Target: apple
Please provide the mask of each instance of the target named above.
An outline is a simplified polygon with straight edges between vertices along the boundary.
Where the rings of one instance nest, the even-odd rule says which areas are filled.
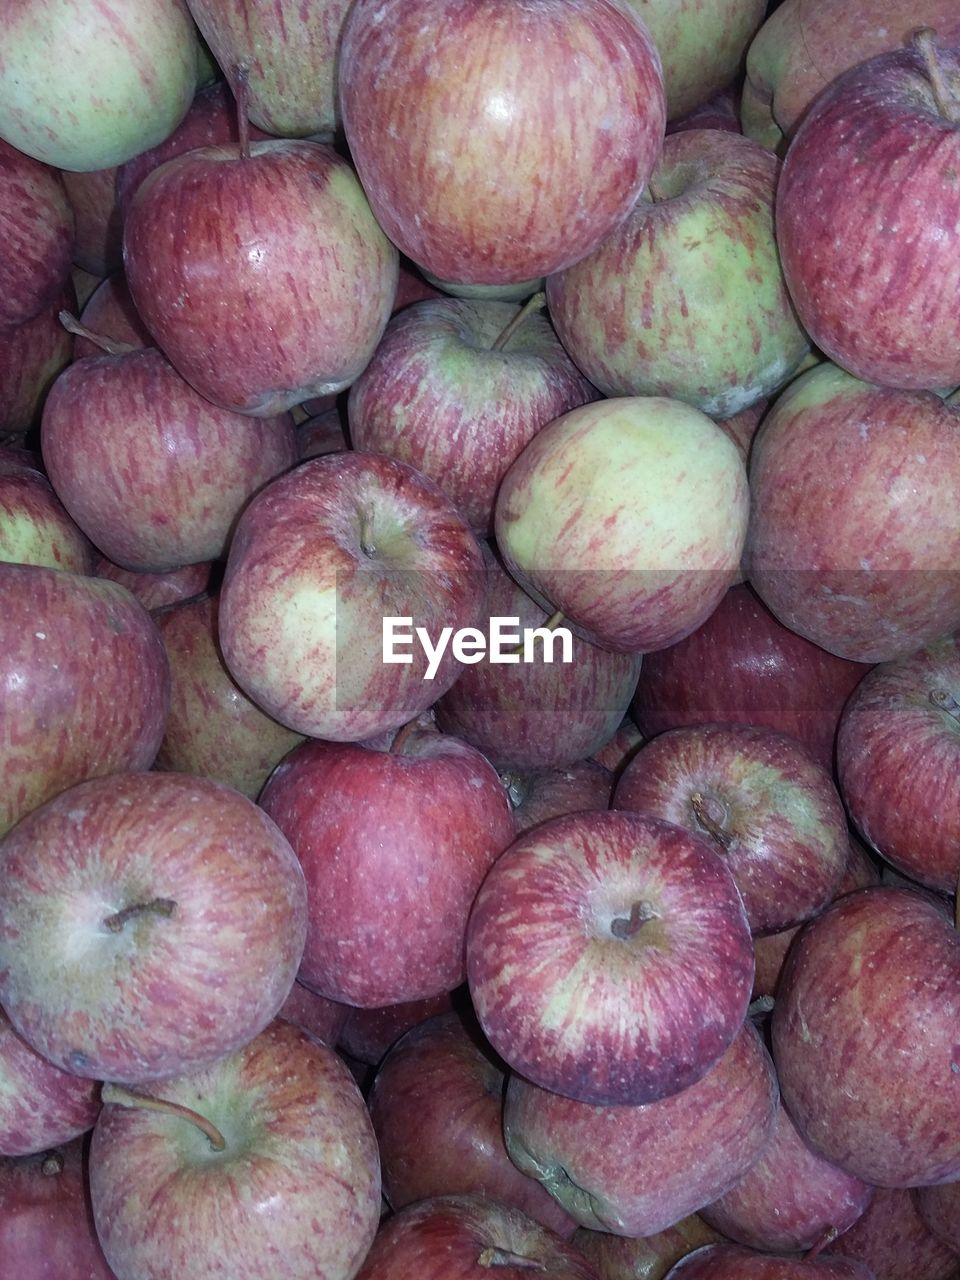
[[[668,121],[667,134],[702,128],[719,129],[737,133],[742,132],[740,123],[736,81],[707,101],[676,118]]]
[[[258,420],[214,406],[191,387],[155,347],[120,354],[84,358],[65,370],[51,389],[44,406],[41,434],[44,462],[56,493],[78,525],[108,558],[134,572],[162,572],[225,555],[239,511],[256,490],[297,462],[296,433],[288,413]]]
[[[154,347],[153,340],[138,314],[121,271],[102,280],[86,302],[79,317],[81,325],[95,334],[132,349]],[[75,338],[75,359],[102,355],[104,348],[79,332]]]
[[[665,108],[660,57],[636,11],[611,0],[537,0],[470,5],[444,0],[355,0],[343,25],[338,68],[340,107],[346,140],[374,213],[390,239],[420,267],[446,282],[500,285],[532,280],[564,268],[591,251],[628,212],[649,177],[664,137]]]
[[[762,1154],[771,1136],[777,1105],[777,1081],[771,1060],[750,1020],[744,1022],[731,1047],[701,1080],[671,1097],[639,1106],[595,1106],[560,1096],[513,1075],[508,1084],[504,1108],[504,1132],[508,1153],[521,1170],[538,1178],[581,1226],[630,1237],[656,1235],[731,1189]]]
[[[909,877],[941,892],[955,893],[960,872],[960,647],[957,635],[945,637],[906,658],[875,668],[855,690],[841,717],[838,741],[838,773],[842,794],[852,820],[873,849]]]
[[[449,647],[429,680],[430,665],[420,647],[397,652],[409,664],[384,662],[386,617],[411,618],[437,646],[444,626],[456,631],[479,622],[485,589],[480,548],[465,522],[435,485],[408,465],[376,454],[342,452],[311,459],[265,487],[244,509],[232,537],[220,599],[219,637],[224,660],[237,683],[266,712],[288,728],[312,737],[355,742],[398,727],[429,708],[463,671]]]
[[[960,1179],[960,1136],[953,1121],[960,1092],[960,1065],[956,1031],[960,1014],[960,937],[944,907],[931,896],[905,888],[879,887],[863,889],[838,900],[800,933],[791,948],[781,978],[771,1024],[773,1051],[785,1104],[805,1141],[830,1162],[874,1185],[897,1188]]]
[[[700,1081],[734,1041],[746,1015],[753,979],[753,950],[745,910],[732,875],[708,839],[646,814],[589,811],[551,820],[520,836],[497,861],[476,896],[467,932],[467,973],[472,1001],[485,1036],[510,1067],[533,1083],[583,1103],[636,1106],[674,1095]]]
[[[750,466],[751,518],[745,559],[750,582],[766,605],[784,625],[840,657],[871,664],[901,658],[960,624],[960,531],[950,513],[955,475],[960,474],[960,411],[931,392],[888,389],[862,382],[827,362],[800,376],[778,397],[754,440]]]
[[[769,406],[769,400],[764,398],[729,418],[718,421],[718,425],[727,433],[737,446],[746,466],[748,462],[752,443],[763,417]],[[805,369],[806,360],[798,368],[798,372]]]
[[[507,1156],[502,1130],[502,1108],[506,1073],[473,1023],[454,1011],[422,1021],[392,1046],[381,1063],[367,1099],[381,1155],[384,1193],[393,1210],[436,1195],[481,1194],[516,1208],[567,1239],[576,1225],[539,1182],[521,1173]]]
[[[84,1134],[93,1127],[100,1109],[99,1087],[96,1083],[60,1069],[29,1046],[14,1030],[6,1014],[0,1009],[0,1154],[4,1157],[22,1156],[41,1152]],[[0,1171],[0,1240],[3,1232],[3,1176]],[[0,1244],[0,1256],[5,1258]],[[5,1163],[0,1161],[1,1172]]]
[[[716,607],[737,573],[746,530],[749,503],[745,468],[735,445],[708,417],[690,406],[656,396],[606,399],[565,413],[538,433],[507,472],[498,494],[495,517],[496,538],[508,570],[538,602],[558,611],[588,639],[605,647],[627,652],[650,651],[670,645],[696,629]]]
[[[779,164],[767,150],[740,135],[717,129],[699,129],[669,135],[644,193],[629,214],[593,252],[547,281],[547,300],[560,340],[584,374],[607,396],[663,396],[689,403],[714,418],[729,418],[778,390],[789,379],[808,351],[808,341],[796,317],[781,270],[774,228],[774,203]]]
[[[23,154],[0,138],[0,232],[5,247],[0,264],[0,329],[20,325],[47,311],[60,295],[69,274],[75,229],[74,216],[60,175],[53,169]],[[3,79],[3,67],[0,63],[0,87]]]
[[[43,566],[84,574],[93,572],[94,552],[89,541],[67,513],[46,476],[31,466],[0,458],[0,561]]]
[[[567,766],[544,771],[500,771],[512,807],[515,829],[519,835],[550,819],[585,810],[603,810],[609,807],[614,784],[613,772],[591,759],[585,759]]]
[[[337,1046],[344,1054],[363,1064],[373,1067],[378,1066],[389,1049],[409,1030],[430,1018],[469,1005],[469,998],[464,985],[453,992],[447,992],[422,1000],[405,1002],[374,1008],[349,1007]]]
[[[916,390],[956,386],[960,380],[960,322],[955,303],[960,284],[960,184],[948,176],[960,168],[960,49],[936,46],[929,28],[907,48],[880,54],[837,77],[807,112],[787,151],[777,192],[776,227],[784,274],[801,322],[818,348],[852,375],[868,382]]]
[[[70,362],[74,354],[74,337],[61,324],[59,316],[63,308],[72,309],[76,304],[76,295],[72,280],[68,280],[66,286],[53,304],[32,319],[6,329],[0,329],[0,439],[8,435],[15,437],[25,436],[40,421],[43,405],[50,388],[59,374]]]
[[[27,814],[0,844],[0,1002],[20,1036],[56,1065],[79,1076],[132,1083],[157,1079],[207,1064],[247,1043],[272,1020],[290,992],[301,959],[307,927],[307,888],[295,855],[272,821],[247,798],[222,785],[192,776],[143,772],[112,775],[79,783]]]
[[[441,279],[424,269],[422,273],[424,279],[444,294],[463,299],[484,302],[494,301],[520,303],[531,299],[533,295],[543,291],[545,279],[542,275],[534,279],[501,284],[468,283]]]
[[[75,234],[72,253],[74,265],[100,279],[120,270],[122,263],[122,218],[118,200],[118,166],[112,167],[86,172],[62,171],[62,178],[75,220]]]
[[[109,579],[124,586],[150,611],[187,600],[203,592],[209,586],[213,567],[212,562],[202,562],[155,574],[138,574],[122,568],[101,555],[96,555],[94,571],[96,576]]]
[[[305,984],[330,999],[369,1008],[432,997],[453,990],[465,977],[464,940],[469,910],[485,873],[514,837],[510,807],[496,772],[478,751],[455,738],[414,728],[399,738],[388,753],[349,743],[310,742],[294,749],[270,776],[259,803],[286,836],[304,867],[309,905],[309,928],[299,976]]]
[[[496,492],[506,471],[539,429],[566,411],[598,397],[596,391],[577,370],[543,315],[520,312],[510,303],[437,297],[409,305],[391,319],[373,358],[348,391],[349,435],[355,448],[385,453],[412,464],[436,481],[481,537],[491,532]]]
[[[365,1105],[348,1071],[332,1051],[297,1028],[278,1019],[245,1046],[199,1070],[182,1073],[136,1092],[113,1084],[104,1085],[104,1107],[93,1134],[89,1162],[90,1192],[96,1229],[108,1262],[118,1280],[163,1280],[189,1276],[194,1280],[228,1273],[233,1280],[258,1280],[273,1274],[288,1280],[352,1280],[375,1235],[380,1208],[380,1171],[375,1139]],[[158,1221],[172,1228],[157,1232]]]
[[[866,1267],[854,1261],[817,1257],[805,1259],[794,1256],[762,1254],[735,1246],[710,1245],[687,1256],[670,1272],[668,1280],[875,1280],[873,1273]]]
[[[0,136],[26,154],[57,168],[80,171],[107,169],[158,143],[176,127],[188,108],[196,84],[198,51],[194,25],[183,0],[112,0],[112,4],[92,7],[83,0],[25,0],[9,13],[4,33],[4,57],[0,70]]]
[[[918,1209],[917,1192],[901,1189],[878,1189],[871,1204],[856,1224],[825,1249],[824,1256],[838,1255],[855,1260],[868,1268],[875,1280],[900,1280],[906,1276],[919,1280],[956,1280],[960,1257],[928,1228]]]
[[[189,773],[223,782],[255,800],[276,764],[302,740],[302,736],[273,721],[238,688],[226,669],[218,647],[218,600],[206,593],[158,610],[154,616],[167,652],[171,671],[171,706],[155,767],[167,771]]]
[[[924,1223],[931,1232],[948,1246],[955,1254],[960,1254],[960,1182],[953,1182],[931,1187],[920,1187],[913,1192],[916,1207]]]
[[[715,722],[750,724],[787,734],[801,741],[822,765],[833,770],[835,734],[844,704],[869,667],[834,656],[782,624],[766,608],[748,584],[731,586],[710,617],[694,632],[671,647],[645,657],[632,707],[639,727],[649,737],[677,727]]]
[[[376,222],[352,168],[328,146],[300,139],[249,143],[197,148],[168,160],[142,180],[125,214],[124,267],[134,303],[150,332],[181,375],[204,396],[225,409],[267,418],[307,399],[343,389],[357,377],[371,357],[389,317],[397,284],[397,253]]]
[[[527,1280],[531,1274],[540,1274],[547,1280],[598,1280],[597,1274],[579,1251],[521,1211],[500,1201],[479,1195],[438,1196],[406,1207],[383,1223],[355,1280],[408,1280],[412,1277],[434,1280],[487,1280],[492,1271],[499,1280]]]
[[[329,1000],[312,991],[296,980],[287,998],[278,1011],[277,1017],[291,1023],[332,1049],[336,1046],[350,1010],[348,1006]]]
[[[311,416],[297,424],[297,437],[300,460],[321,456],[328,453],[343,451],[349,447],[344,420],[344,415],[335,407]]]
[[[617,782],[613,808],[654,815],[710,839],[737,883],[753,934],[770,933],[798,924],[825,908],[837,891],[849,856],[848,827],[843,805],[830,777],[798,741],[766,729],[740,725],[709,724],[669,730],[656,736],[634,755]]]
[[[595,1267],[601,1280],[664,1280],[673,1265],[688,1254],[705,1245],[722,1241],[722,1237],[695,1214],[654,1235],[634,1239],[579,1227],[571,1240]]]
[[[628,762],[645,739],[631,717],[627,714],[616,731],[608,741],[589,758],[607,768],[618,777]]]
[[[44,567],[0,564],[0,722],[5,727],[0,743],[0,774],[5,782],[0,795],[0,834],[47,799],[85,779],[117,771],[149,769],[160,746],[169,705],[169,670],[162,640],[148,613],[123,586],[101,580]]]

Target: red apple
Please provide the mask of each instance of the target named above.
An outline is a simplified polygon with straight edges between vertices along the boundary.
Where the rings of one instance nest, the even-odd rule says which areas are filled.
[[[0,1009],[0,1156],[9,1157],[38,1153],[82,1135],[93,1127],[100,1109],[99,1087],[95,1082],[62,1070],[33,1049],[14,1030],[6,1014]],[[3,1227],[0,1208],[0,1240]],[[0,1245],[0,1258],[6,1260]],[[0,1188],[4,1180],[0,1172]],[[4,1195],[0,1189],[0,1205]]]
[[[142,348],[155,346],[153,340],[136,310],[122,272],[118,272],[101,281],[84,306],[79,318],[82,325],[94,333],[131,348]],[[75,359],[87,356],[101,356],[104,349],[79,333],[75,339]]]
[[[368,1066],[377,1067],[389,1049],[410,1029],[431,1018],[470,1003],[464,986],[454,992],[446,992],[423,1000],[404,1002],[377,1008],[350,1007],[337,1046],[346,1055]]]
[[[67,513],[46,476],[38,469],[0,458],[0,561],[44,566],[84,574],[93,572],[94,552],[90,542]]]
[[[202,562],[155,574],[140,574],[122,568],[99,554],[95,560],[95,575],[123,584],[149,611],[191,599],[208,588],[213,568],[212,562]]]
[[[74,355],[75,339],[60,323],[59,315],[64,308],[71,309],[77,304],[73,282],[68,280],[66,287],[55,300],[36,316],[10,328],[0,330],[0,436],[25,434],[39,421],[44,403],[52,384]]]
[[[287,998],[278,1011],[277,1017],[291,1023],[331,1048],[336,1046],[350,1010],[348,1006],[329,1000],[310,990],[300,982],[295,981]]]
[[[672,1226],[651,1236],[632,1238],[581,1228],[574,1233],[573,1242],[596,1268],[601,1280],[664,1280],[671,1268],[685,1256],[704,1245],[722,1241],[722,1237],[696,1215],[690,1215]]]
[[[922,1187],[914,1190],[915,1203],[921,1217],[928,1229],[948,1246],[956,1254],[960,1255],[960,1181],[930,1187]]]
[[[603,746],[593,753],[592,760],[613,772],[617,778],[644,740],[642,734],[630,716],[625,716],[617,730]]]
[[[122,217],[118,201],[118,168],[112,167],[84,172],[63,171],[62,176],[67,195],[75,216],[75,235],[73,247],[73,261],[75,265],[95,276],[102,278],[118,270],[122,263]]]
[[[330,453],[343,451],[349,447],[345,426],[344,417],[339,409],[335,407],[309,417],[297,424],[297,438],[300,461]]]
[[[875,1280],[902,1280],[905,1276],[917,1280],[957,1280],[960,1257],[929,1229],[918,1210],[917,1191],[879,1189],[865,1213],[852,1228],[827,1247],[825,1255],[837,1255],[857,1261],[869,1269]]]
[[[873,1274],[867,1267],[853,1261],[818,1257],[806,1259],[759,1253],[734,1246],[712,1245],[695,1252],[679,1263],[670,1273],[669,1280],[875,1280]]]
[[[545,821],[584,810],[603,810],[609,807],[614,783],[613,772],[592,760],[588,759],[546,771],[501,771],[501,778],[505,785],[513,810],[514,823],[517,834],[522,834]]]
[[[54,169],[31,158],[0,138],[0,230],[4,251],[0,264],[0,329],[22,324],[48,309],[60,294],[69,274],[75,229],[73,213],[60,174]]]

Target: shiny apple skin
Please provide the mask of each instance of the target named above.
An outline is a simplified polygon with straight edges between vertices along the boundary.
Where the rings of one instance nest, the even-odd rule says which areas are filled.
[[[100,1109],[99,1088],[95,1082],[62,1070],[31,1048],[15,1031],[5,1013],[0,1009],[0,1156],[15,1157],[38,1153],[78,1137],[93,1127]]]

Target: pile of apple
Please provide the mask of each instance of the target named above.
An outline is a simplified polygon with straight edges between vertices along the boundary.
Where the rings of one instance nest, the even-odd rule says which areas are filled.
[[[960,7],[952,0],[189,0],[7,0],[0,21],[0,1275],[31,1280],[831,1280],[956,1280],[960,1273],[960,258]],[[505,650],[486,647],[505,618],[520,624]]]

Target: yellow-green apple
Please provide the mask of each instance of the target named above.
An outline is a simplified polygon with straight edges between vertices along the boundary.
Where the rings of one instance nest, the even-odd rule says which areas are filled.
[[[392,654],[396,661],[386,661],[388,618],[410,619],[437,649],[444,627],[454,633],[479,623],[485,587],[481,549],[464,520],[438,488],[411,466],[373,453],[341,452],[310,459],[257,494],[241,514],[231,542],[220,599],[219,638],[226,665],[242,689],[269,714],[294,731],[313,737],[356,742],[399,727],[430,707],[463,670],[449,645],[438,662],[429,662],[421,645]]]
[[[917,1210],[928,1229],[941,1240],[955,1253],[960,1255],[960,1181],[937,1186],[917,1188],[913,1193]]]
[[[74,356],[75,342],[73,335],[65,330],[59,319],[60,311],[76,307],[76,296],[72,280],[68,280],[59,297],[39,315],[12,327],[0,330],[0,437],[24,435],[39,423],[44,402],[53,382]]]
[[[78,783],[26,815],[0,844],[0,1002],[18,1033],[54,1064],[83,1077],[132,1083],[157,1079],[211,1062],[251,1041],[274,1017],[291,990],[302,955],[307,925],[307,891],[298,859],[273,822],[253,802],[224,785],[186,775],[139,772],[112,775]]]
[[[465,985],[455,991],[418,1001],[406,1002],[369,1009],[350,1007],[338,1042],[338,1048],[350,1057],[368,1066],[376,1067],[395,1042],[409,1030],[430,1018],[469,1005],[469,998]]]
[[[122,272],[117,272],[101,281],[85,304],[79,318],[81,326],[95,334],[132,349],[141,349],[154,346],[154,342],[135,308]],[[74,355],[77,360],[89,355],[103,355],[103,347],[81,333],[76,333]]]
[[[155,574],[138,574],[122,568],[101,555],[96,555],[94,571],[96,576],[109,579],[125,586],[149,611],[190,599],[208,588],[214,567],[212,562],[202,562]]]
[[[596,1106],[562,1097],[513,1074],[508,1084],[504,1108],[504,1130],[508,1153],[522,1171],[537,1177],[582,1227],[633,1237],[655,1235],[729,1191],[761,1155],[771,1136],[778,1096],[774,1067],[756,1029],[747,1019],[729,1049],[699,1082],[668,1098],[638,1106]]]
[[[214,405],[194,390],[155,347],[80,359],[61,374],[47,396],[42,417],[41,440],[45,466],[56,493],[78,525],[108,558],[134,572],[162,572],[225,555],[234,524],[245,503],[260,487],[298,461],[296,435],[290,414],[255,419]]]
[[[749,500],[745,467],[736,446],[711,419],[693,407],[661,397],[626,397],[605,400],[571,410],[540,431],[506,473],[498,495],[495,514],[496,539],[509,571],[538,602],[565,615],[566,621],[595,643],[626,652],[651,651],[677,642],[707,619],[736,577],[746,532]]]
[[[802,1138],[784,1107],[779,1107],[770,1143],[755,1164],[730,1191],[700,1211],[704,1220],[726,1237],[757,1251],[789,1253],[814,1249],[830,1232],[840,1235],[858,1220],[872,1200],[874,1187],[840,1169],[813,1151]]]
[[[567,766],[548,770],[500,771],[512,807],[515,829],[518,835],[550,819],[585,810],[603,810],[608,808],[614,784],[613,772],[591,759],[584,759]]]
[[[795,1255],[760,1253],[733,1245],[709,1245],[687,1256],[669,1274],[668,1280],[875,1280],[874,1273],[865,1266],[856,1261],[812,1255],[805,1258]]]
[[[72,254],[74,265],[102,279],[119,270],[122,264],[122,219],[118,201],[118,166],[86,172],[63,171],[62,177],[75,220],[75,234]]]
[[[530,1275],[541,1275],[546,1280],[599,1280],[594,1270],[578,1250],[520,1210],[497,1199],[479,1195],[453,1195],[435,1197],[409,1205],[383,1223],[355,1280],[446,1280],[486,1280],[492,1274],[500,1280],[527,1280]]]
[[[802,375],[786,388],[766,416],[753,445],[750,468],[751,516],[745,560],[750,583],[781,623],[836,655],[868,664],[907,656],[933,639],[960,627],[960,529],[952,516],[953,477],[960,469],[960,411],[933,393],[886,389],[862,382],[829,362]]]
[[[422,273],[424,279],[444,294],[464,299],[484,302],[491,301],[520,303],[529,299],[544,288],[545,280],[543,276],[528,280],[504,284],[481,284],[442,280],[425,269]]]
[[[225,783],[255,800],[273,769],[303,738],[270,718],[241,691],[227,671],[218,647],[217,596],[206,593],[155,611],[154,618],[164,642],[171,669],[171,704],[163,738],[154,767],[167,771],[191,773]]]
[[[628,212],[650,175],[665,134],[665,105],[660,57],[637,12],[613,0],[499,0],[482,4],[450,0],[356,0],[344,22],[338,65],[340,106],[347,143],[375,215],[392,241],[419,266],[445,282],[500,285],[532,280],[564,268],[592,250]]]
[[[83,574],[93,573],[94,553],[92,545],[65,510],[48,479],[41,471],[25,463],[0,457],[0,562],[36,565]]]
[[[4,56],[0,69],[0,136],[23,152],[57,168],[86,171],[113,167],[162,140],[178,125],[189,106],[196,85],[198,52],[196,30],[183,0],[115,0],[109,5],[91,6],[78,0],[24,0],[8,13],[4,33]]]
[[[260,804],[288,839],[303,866],[309,903],[309,929],[299,976],[306,985],[333,1000],[369,1008],[432,997],[455,989],[465,978],[464,940],[468,914],[485,874],[514,837],[510,807],[497,773],[478,751],[450,736],[414,729],[398,739],[391,751],[371,750],[355,743],[308,742],[294,749],[275,770],[260,796]]]
[[[486,877],[472,908],[466,938],[467,974],[473,1004],[485,1036],[508,1065],[532,1083],[586,1104],[635,1106],[678,1094],[701,1080],[731,1046],[746,1016],[754,974],[753,948],[746,914],[734,878],[707,838],[647,814],[590,810],[553,819],[518,837]]]
[[[785,1104],[804,1139],[830,1162],[877,1186],[906,1187],[960,1179],[960,1135],[953,1121],[960,1092],[960,937],[945,907],[930,894],[880,885],[842,897],[802,930],[791,947],[781,976],[771,1024],[773,1050]]]
[[[776,229],[785,278],[800,319],[816,346],[855,377],[888,386],[916,389],[955,387],[960,380],[960,320],[955,303],[960,284],[960,183],[952,175],[960,170],[960,48],[937,48],[929,31],[916,37],[911,47],[878,55],[834,80],[808,111],[787,151],[777,192]]]
[[[30,1047],[14,1030],[5,1013],[0,1009],[0,1156],[11,1157],[37,1153],[80,1136],[93,1127],[100,1109],[99,1089],[97,1083],[61,1069]],[[7,1260],[0,1245],[0,1259]]]
[[[758,144],[728,131],[701,128],[668,136],[647,188],[630,213],[593,252],[546,282],[549,311],[562,343],[583,372],[604,394],[665,396],[688,403],[717,418],[728,418],[775,392],[786,382],[808,352],[808,341],[797,320],[783,276],[774,231],[774,204],[779,162]]]
[[[19,325],[48,310],[61,294],[70,271],[75,228],[74,217],[61,176],[56,170],[25,155],[0,138],[0,230],[5,250],[0,261],[0,329]],[[0,79],[4,72],[0,63]]]
[[[129,592],[117,584],[49,568],[0,563],[0,717],[4,732],[0,738],[0,834],[47,799],[85,779],[124,770],[149,769],[159,748],[169,705],[169,669],[161,637],[148,613]]]
[[[579,1227],[571,1240],[595,1267],[601,1280],[664,1280],[671,1268],[685,1256],[704,1245],[722,1241],[722,1237],[694,1213],[653,1236],[631,1238]]]
[[[917,1280],[955,1280],[960,1258],[928,1225],[919,1211],[918,1197],[933,1187],[912,1191],[904,1189],[878,1189],[866,1211],[852,1228],[826,1247],[823,1257],[836,1255],[855,1260],[868,1268],[875,1280],[900,1280],[907,1275]],[[954,1189],[957,1184],[952,1183],[936,1191]]]
[[[133,300],[148,329],[178,371],[203,395],[222,407],[256,416],[272,416],[310,398],[343,389],[357,377],[372,355],[389,317],[397,285],[398,253],[379,227],[353,170],[331,147],[306,140],[244,141],[238,146],[198,147],[163,163],[141,182],[125,214],[124,267]]]
[[[409,305],[392,318],[369,364],[349,390],[348,407],[350,437],[354,448],[381,452],[410,463],[435,480],[481,537],[491,532],[496,492],[506,471],[540,428],[570,409],[597,398],[597,392],[578,371],[542,314],[520,315],[516,307],[506,302],[437,298]]]
[[[277,1019],[247,1045],[199,1070],[181,1073],[136,1092],[114,1084],[104,1085],[104,1105],[90,1144],[89,1181],[94,1220],[104,1253],[117,1280],[212,1279],[227,1272],[233,1280],[257,1280],[274,1274],[288,1280],[352,1280],[373,1239],[380,1214],[380,1170],[375,1138],[363,1100],[348,1070],[333,1051],[290,1024]]]
[[[336,64],[340,31],[350,0],[325,0],[305,6],[300,0],[188,0],[189,7],[209,48],[233,86],[236,66],[246,67],[249,78],[247,113],[252,123],[271,134],[284,137],[332,136],[337,126]]]
[[[617,783],[613,808],[657,816],[710,839],[737,883],[753,934],[776,932],[806,920],[824,908],[837,892],[849,857],[848,827],[843,805],[830,775],[798,741],[764,728],[732,724],[704,724],[665,731],[648,742],[633,756]]]
[[[960,868],[960,636],[945,637],[906,658],[876,668],[860,683],[843,711],[837,741],[837,766],[842,795],[854,824],[873,849],[911,879],[951,895],[956,891]]]
[[[576,1224],[538,1182],[519,1171],[507,1156],[501,1128],[505,1072],[474,1024],[454,1011],[420,1022],[392,1046],[381,1063],[367,1099],[380,1151],[385,1198],[394,1210],[436,1195],[481,1194],[515,1207],[562,1236],[569,1237]]]
[[[835,656],[780,624],[746,583],[731,587],[712,614],[697,630],[673,646],[645,657],[632,707],[639,728],[649,737],[680,726],[717,722],[750,724],[787,734],[801,741],[819,762],[832,771],[837,727],[845,702],[869,668]]]
[[[441,730],[463,738],[483,752],[498,769],[543,769],[565,766],[590,755],[609,740],[631,702],[641,665],[641,655],[606,650],[578,636],[571,636],[568,662],[556,637],[550,639],[547,614],[504,570],[491,554],[487,554],[487,613],[491,618],[516,619],[508,635],[524,637],[534,628],[544,628],[547,634],[542,650],[538,642],[527,662],[519,652],[488,653],[464,669],[456,683],[435,703],[436,721]]]

